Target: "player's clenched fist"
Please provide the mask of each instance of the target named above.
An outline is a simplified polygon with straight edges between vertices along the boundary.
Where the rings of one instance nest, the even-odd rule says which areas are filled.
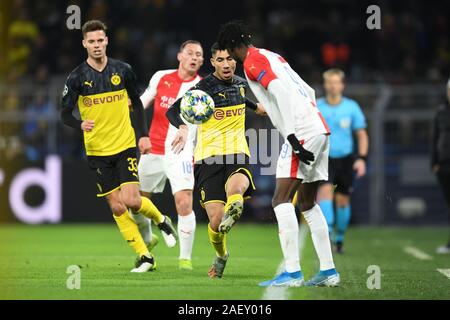
[[[91,132],[93,130],[95,123],[93,120],[86,120],[84,121],[83,121],[81,125],[81,129],[86,132]]]

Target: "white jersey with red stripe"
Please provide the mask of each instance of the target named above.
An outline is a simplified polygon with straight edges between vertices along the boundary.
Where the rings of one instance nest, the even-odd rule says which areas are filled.
[[[196,75],[190,79],[184,80],[179,77],[177,68],[176,69],[157,71],[151,79],[148,87],[141,97],[144,107],[147,108],[150,106],[152,101],[154,101],[154,108],[153,117],[150,125],[149,136],[152,146],[150,153],[160,155],[172,155],[171,144],[175,137],[178,129],[170,124],[165,114],[169,107],[188,90],[198,83],[201,79],[200,75]],[[196,126],[186,123],[189,128],[189,132],[188,141],[183,152],[188,152],[193,153],[194,143],[196,131]]]
[[[286,138],[289,134],[294,133],[299,140],[305,141],[316,136],[330,133],[328,127],[316,105],[315,91],[294,71],[282,56],[268,50],[250,47],[244,65],[244,70],[250,87],[255,96],[264,107],[273,124],[278,131]],[[289,100],[292,106],[279,106],[274,96],[269,92],[268,87],[271,81],[279,79],[286,90],[289,94]],[[295,132],[288,132],[287,126],[284,122],[282,113],[295,113],[288,116],[294,117],[294,127]]]

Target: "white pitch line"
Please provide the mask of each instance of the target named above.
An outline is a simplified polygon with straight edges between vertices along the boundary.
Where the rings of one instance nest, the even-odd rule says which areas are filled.
[[[288,287],[279,287],[271,286],[266,288],[263,295],[262,300],[287,300],[289,297]],[[300,225],[299,232],[299,254],[300,262],[302,257],[302,253],[304,248],[306,237],[309,231],[309,229],[305,223]],[[276,276],[284,270],[284,261],[282,260],[279,265],[275,274]]]
[[[441,273],[446,276],[446,277],[450,279],[450,269],[437,269],[437,271]]]
[[[423,251],[415,247],[407,246],[403,248],[405,253],[407,253],[416,258],[420,260],[431,260],[434,258]]]

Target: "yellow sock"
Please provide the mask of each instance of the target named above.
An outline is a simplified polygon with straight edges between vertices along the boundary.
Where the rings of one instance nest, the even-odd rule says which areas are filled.
[[[295,192],[292,202],[293,205],[296,206],[298,201],[298,192]]]
[[[127,242],[135,251],[139,256],[146,255],[150,254],[138,229],[137,225],[134,220],[132,220],[127,211],[119,217],[113,215],[114,218],[118,226],[120,231]]]
[[[234,195],[230,195],[227,199],[227,202],[224,209],[225,213],[227,211],[229,206],[234,202],[239,201],[243,203],[244,201],[244,199],[242,195],[240,194],[232,194]]]
[[[140,213],[152,220],[155,224],[159,224],[163,222],[164,221],[164,217],[155,205],[149,199],[145,197],[141,197],[142,201],[141,207],[138,211],[138,213]]]
[[[226,256],[227,251],[226,246],[226,234],[222,234],[211,229],[211,227],[208,223],[208,233],[210,241],[216,252],[217,256],[222,257]]]

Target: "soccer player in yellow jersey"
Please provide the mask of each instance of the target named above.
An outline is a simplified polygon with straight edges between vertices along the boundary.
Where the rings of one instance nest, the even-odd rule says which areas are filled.
[[[139,256],[140,260],[136,267],[131,272],[143,272],[155,270],[155,262],[144,241],[139,231],[136,223],[129,214],[129,209],[142,214],[151,219],[164,233],[176,235],[175,231],[168,218],[162,215],[149,199],[140,196],[137,170],[136,143],[136,137],[130,118],[130,113],[128,99],[132,101],[133,111],[136,115],[135,119],[139,121],[136,130],[140,152],[144,154],[148,153],[150,146],[142,104],[135,74],[129,64],[106,57],[106,50],[108,43],[105,24],[97,20],[85,22],[82,29],[83,39],[82,43],[87,52],[88,58],[70,74],[65,85],[62,100],[62,111],[61,116],[64,124],[83,131],[85,147],[89,165],[97,177],[98,197],[105,197],[113,213],[114,218],[124,238]],[[72,113],[76,107],[79,112],[81,120],[77,119]]]
[[[255,189],[249,163],[249,150],[245,136],[245,108],[248,107],[260,114],[264,113],[262,108],[245,97],[247,86],[246,80],[234,75],[236,67],[236,63],[226,50],[220,50],[216,43],[211,48],[212,55],[211,62],[216,71],[202,80],[192,89],[203,90],[214,99],[215,107],[214,115],[206,122],[198,126],[197,133],[197,143],[194,153],[195,164],[194,169],[195,181],[201,193],[201,200],[209,218],[208,233],[210,241],[216,252],[216,257],[208,273],[210,278],[221,278],[229,255],[226,246],[226,235],[234,224],[240,217],[243,210],[244,198],[249,197]],[[171,107],[166,114],[172,124],[179,129],[172,145],[174,152],[178,154],[184,147],[188,137],[188,128],[180,116],[180,98]]]

